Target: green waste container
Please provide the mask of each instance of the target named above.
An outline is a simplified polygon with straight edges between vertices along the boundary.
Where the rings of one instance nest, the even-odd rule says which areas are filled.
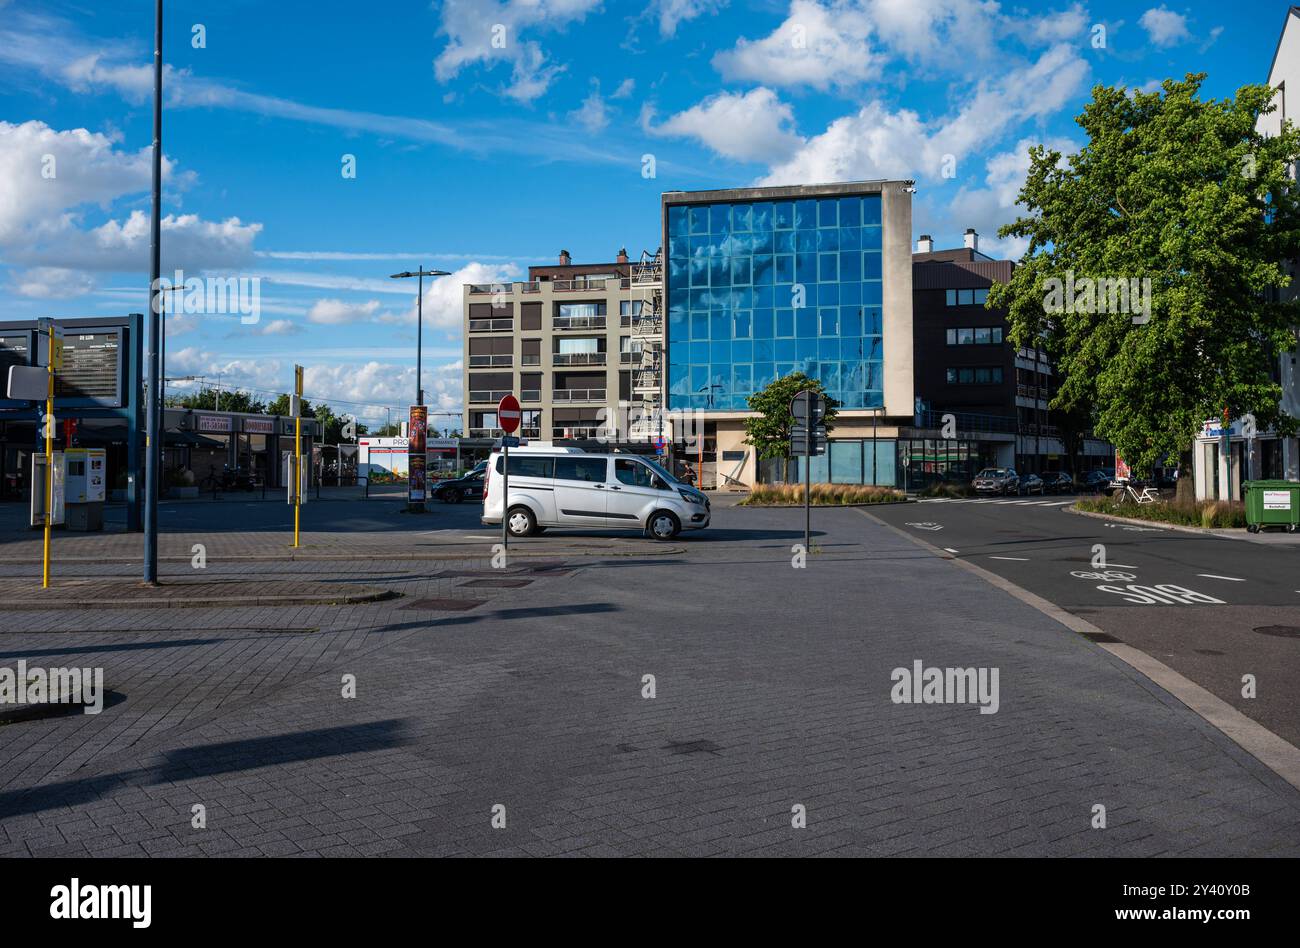
[[[1244,486],[1248,532],[1257,533],[1264,527],[1277,526],[1295,533],[1300,527],[1300,482],[1278,480],[1248,481]]]

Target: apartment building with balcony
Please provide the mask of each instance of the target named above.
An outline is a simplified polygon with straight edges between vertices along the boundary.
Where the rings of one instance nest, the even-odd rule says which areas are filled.
[[[635,262],[622,249],[612,263],[574,264],[565,250],[554,265],[530,266],[527,281],[464,286],[464,433],[469,440],[501,437],[495,406],[507,392],[519,396],[523,415],[520,434],[527,438],[589,446],[603,442],[623,445],[627,450],[655,450],[647,426],[662,406],[663,322],[660,256],[645,253]]]
[[[1088,469],[1113,465],[1113,446],[1071,426],[1071,420],[1049,407],[1060,382],[1047,353],[1036,347],[1015,347],[1010,341],[1006,310],[986,308],[989,292],[994,283],[1010,281],[1015,263],[996,259],[979,250],[979,234],[968,228],[961,248],[936,250],[930,235],[920,237],[913,257],[913,339],[917,409],[915,423],[900,457],[911,487],[941,479],[967,480],[984,466],[1015,467],[1018,471],[1038,473],[1066,470],[1078,476]],[[943,415],[954,415],[957,438],[943,438]]]

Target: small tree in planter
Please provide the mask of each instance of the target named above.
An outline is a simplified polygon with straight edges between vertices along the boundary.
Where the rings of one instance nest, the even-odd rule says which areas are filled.
[[[821,381],[810,377],[802,372],[795,372],[774,381],[748,398],[748,408],[759,415],[744,420],[746,435],[745,443],[755,447],[759,461],[775,459],[789,459],[791,447],[791,430],[795,422],[790,407],[795,396],[806,389],[822,394],[827,406],[823,421],[828,432],[832,429],[840,402],[825,395]]]

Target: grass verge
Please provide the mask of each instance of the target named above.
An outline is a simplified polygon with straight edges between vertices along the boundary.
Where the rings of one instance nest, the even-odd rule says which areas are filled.
[[[812,506],[833,506],[879,504],[905,502],[906,496],[902,491],[878,486],[859,485],[812,484],[810,500]],[[769,484],[755,486],[748,497],[741,501],[742,506],[801,506],[804,502],[804,484]]]
[[[1236,501],[1204,501],[1182,502],[1171,501],[1140,505],[1133,502],[1119,502],[1109,497],[1080,499],[1075,505],[1078,510],[1186,526],[1209,528],[1244,528],[1247,522],[1244,502]]]

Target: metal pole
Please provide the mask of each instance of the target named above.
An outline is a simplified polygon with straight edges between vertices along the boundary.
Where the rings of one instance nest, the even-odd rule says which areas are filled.
[[[162,101],[163,67],[162,51],[163,33],[163,0],[155,0],[154,96],[152,172],[151,272],[151,302],[149,320],[147,363],[146,452],[144,525],[145,539],[143,580],[146,584],[155,585],[158,577],[157,524],[159,483],[159,341],[160,337],[159,312],[161,253]]]
[[[423,405],[422,372],[422,299],[423,295],[422,286],[424,272],[422,263],[419,268],[418,285],[417,310],[418,315],[417,324],[417,405]]]
[[[877,439],[878,411],[873,411],[872,457],[872,473],[873,471],[872,483],[874,487],[877,483],[878,478],[877,471],[877,452],[878,448]]]
[[[293,544],[295,548],[299,547],[300,511],[303,489],[302,448],[301,439],[302,431],[301,409],[295,419],[295,455],[294,474],[297,480],[294,486],[294,540]]]
[[[48,588],[50,580],[51,537],[53,515],[53,490],[54,474],[53,467],[54,389],[54,330],[53,323],[49,323],[49,334],[47,350],[47,393],[45,426],[46,492],[43,551],[43,588]]]
[[[811,390],[805,390],[804,396],[805,406],[805,423],[808,433],[806,441],[808,452],[804,457],[805,475],[805,552],[810,551],[810,506],[812,450],[815,443],[812,409],[812,395]]]
[[[503,437],[503,452],[504,458],[503,462],[502,537],[503,547],[508,550],[508,541],[509,537],[508,526],[508,495],[509,465],[508,461],[509,453],[509,445]]]

